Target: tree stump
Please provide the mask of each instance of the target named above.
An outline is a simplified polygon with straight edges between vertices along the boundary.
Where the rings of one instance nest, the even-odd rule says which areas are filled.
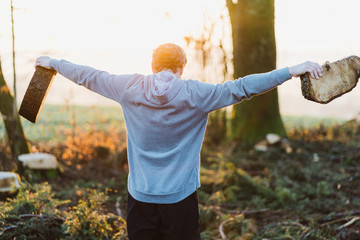
[[[18,156],[19,163],[19,171],[23,173],[26,177],[27,176],[31,175],[33,180],[46,179],[55,179],[62,171],[62,170],[55,156],[51,154],[45,153],[31,153],[29,154],[23,154]]]
[[[11,172],[6,172],[0,171],[0,200],[4,201],[6,198],[14,196],[17,194],[18,190],[20,187],[20,181],[21,183],[20,177],[18,174]]]
[[[57,72],[54,70],[41,67],[37,67],[27,89],[20,107],[19,114],[28,120],[34,123],[36,122],[44,102],[53,80]]]

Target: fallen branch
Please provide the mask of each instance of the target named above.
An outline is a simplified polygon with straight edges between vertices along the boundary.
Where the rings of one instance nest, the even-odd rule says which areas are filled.
[[[45,215],[29,214],[22,214],[18,216],[20,217],[19,218],[23,219],[24,218],[50,218],[50,216]]]
[[[121,210],[120,206],[120,202],[121,198],[120,195],[116,200],[115,206],[117,213],[120,217],[124,217]]]
[[[221,236],[222,240],[226,240],[226,236],[223,230],[223,227],[224,225],[234,219],[230,218],[222,222],[219,226],[219,232]]]
[[[1,230],[0,235],[1,236],[2,235],[7,231],[17,228],[17,226],[13,225],[12,226],[6,227],[5,228]]]
[[[58,221],[62,223],[66,220],[65,219],[61,217],[55,216],[42,215],[30,214],[22,214],[18,216],[20,217],[18,218],[23,219],[30,218],[34,218],[49,219]]]
[[[360,220],[360,217],[358,216],[351,219],[351,220],[344,224],[338,227],[337,230],[341,230],[353,224],[357,221]]]
[[[267,208],[263,209],[255,210],[247,210],[247,209],[242,212],[245,216],[249,216],[258,214],[263,213],[269,211],[269,209]]]
[[[327,225],[339,222],[347,221],[348,218],[343,219],[345,218],[341,219],[337,219],[327,222],[324,223],[319,226],[323,227]]]
[[[248,208],[244,209],[246,210],[240,211],[239,209],[235,210],[227,210],[226,208],[227,206],[223,204],[222,203],[221,207],[214,205],[210,205],[215,208],[219,211],[224,213],[233,214],[244,214],[246,216],[250,216],[259,214],[264,213],[269,211],[269,209],[267,208],[255,210],[248,210]],[[233,207],[232,205],[231,207]]]
[[[354,210],[354,211],[343,213],[339,213],[334,215],[330,217],[326,217],[319,220],[319,223],[322,223],[326,225],[328,223],[338,219],[342,219],[342,221],[345,216],[348,217],[358,215],[360,215],[360,210]]]
[[[286,222],[282,222],[278,223],[278,226],[285,225],[292,225],[297,226],[307,231],[307,230],[310,228],[298,222],[296,222],[284,221]]]

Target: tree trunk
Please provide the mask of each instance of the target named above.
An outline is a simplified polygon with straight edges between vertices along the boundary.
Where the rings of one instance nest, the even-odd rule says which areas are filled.
[[[239,0],[237,1],[227,0],[227,6],[229,11],[232,28],[233,45],[234,79],[251,74],[271,71],[276,68],[276,47],[274,25],[274,0]],[[279,110],[278,97],[277,88],[267,93],[259,96],[254,97],[249,101],[244,101],[240,104],[234,106],[232,117],[232,138],[246,145],[251,145],[264,138],[267,133],[275,133],[284,136],[286,135]]]
[[[2,115],[4,121],[9,143],[12,154],[17,157],[18,155],[30,152],[23,130],[18,114],[14,118],[13,113],[13,105],[14,99],[10,92],[10,91],[5,81],[2,71],[1,64],[0,60],[0,112]]]

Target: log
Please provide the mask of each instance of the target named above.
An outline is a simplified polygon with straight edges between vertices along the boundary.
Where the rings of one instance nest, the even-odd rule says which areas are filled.
[[[37,119],[42,107],[53,80],[57,72],[54,70],[41,67],[36,67],[36,69],[31,80],[27,89],[20,107],[19,114],[31,122],[36,123]]]
[[[341,96],[346,93],[352,90],[357,84],[358,80],[360,76],[360,58],[357,56],[350,56],[332,63],[326,62],[323,66],[323,72],[322,76],[318,79],[314,78],[313,79],[309,73],[300,76],[301,82],[301,88],[303,96],[307,99],[313,101],[323,104],[328,103],[334,99]]]

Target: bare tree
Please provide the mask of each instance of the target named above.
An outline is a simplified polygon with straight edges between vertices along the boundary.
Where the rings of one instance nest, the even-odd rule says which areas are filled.
[[[30,152],[24,132],[21,124],[20,119],[18,114],[14,115],[13,111],[14,105],[14,98],[11,93],[9,88],[7,85],[3,75],[1,65],[1,60],[0,63],[0,112],[3,118],[6,130],[11,151],[14,159],[16,159],[18,155]]]
[[[30,151],[20,120],[17,109],[16,92],[16,79],[15,56],[15,43],[14,22],[13,11],[14,13],[13,1],[11,0],[11,13],[12,35],[12,46],[13,68],[13,86],[14,96],[12,96],[10,90],[7,85],[2,72],[1,61],[0,62],[0,112],[2,115],[4,121],[9,143],[13,158],[13,161],[17,161],[17,156],[25,153],[29,153]]]
[[[221,83],[229,79],[230,74],[229,71],[229,64],[231,61],[223,42],[225,37],[224,26],[224,17],[222,14],[217,21],[209,18],[204,13],[204,21],[203,28],[200,37],[186,36],[185,39],[188,48],[192,50],[200,70],[200,80],[206,82]],[[205,143],[210,144],[218,145],[226,138],[227,128],[227,110],[221,109],[214,112],[210,113],[208,121],[205,139]],[[216,35],[214,30],[219,30],[223,32]]]

